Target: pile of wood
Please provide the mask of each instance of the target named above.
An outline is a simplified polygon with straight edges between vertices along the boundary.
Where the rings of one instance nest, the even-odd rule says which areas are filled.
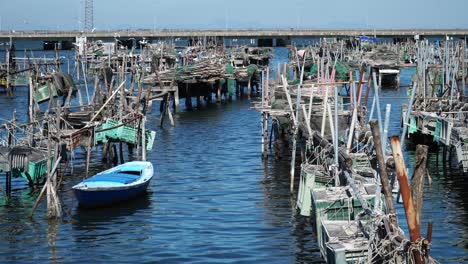
[[[379,66],[395,66],[397,65],[399,61],[399,54],[390,49],[386,46],[377,46],[379,47],[373,49],[372,51],[364,53],[363,60],[363,62],[367,65],[374,66],[372,67]]]
[[[223,58],[213,58],[205,59],[188,66],[178,69],[176,75],[176,81],[181,82],[213,82],[217,80],[232,77],[232,74],[228,73],[226,69],[226,65],[227,61]]]

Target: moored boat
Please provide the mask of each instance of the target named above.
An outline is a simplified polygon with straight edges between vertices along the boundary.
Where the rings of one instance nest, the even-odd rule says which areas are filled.
[[[80,207],[97,207],[109,205],[128,200],[145,192],[153,176],[153,167],[150,162],[138,161],[132,161],[99,173],[94,176],[83,181],[73,187],[74,192]]]

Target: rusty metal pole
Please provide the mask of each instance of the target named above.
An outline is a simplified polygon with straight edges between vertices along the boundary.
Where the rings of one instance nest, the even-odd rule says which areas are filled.
[[[410,189],[409,187],[407,173],[405,164],[401,148],[400,140],[399,136],[391,136],[390,141],[393,155],[395,163],[396,171],[400,187],[401,194],[403,201],[406,216],[409,230],[410,234],[410,238],[411,242],[417,242],[421,237],[420,228],[419,224],[417,220],[417,215],[414,207]],[[416,263],[424,263],[424,259],[422,259],[419,251],[412,251],[413,255],[415,259]]]
[[[395,209],[392,198],[392,193],[384,159],[381,141],[379,126],[376,120],[371,120],[369,123],[371,127],[375,150],[376,150],[377,162],[378,162],[380,178],[383,189],[385,199],[392,224],[397,225],[397,220],[396,218]]]

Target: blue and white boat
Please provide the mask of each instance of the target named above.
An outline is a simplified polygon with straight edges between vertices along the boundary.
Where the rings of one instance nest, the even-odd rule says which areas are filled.
[[[138,161],[134,161],[132,162],[128,162],[97,174],[72,187],[79,203],[79,207],[97,207],[115,204],[122,201],[128,200],[145,192],[154,173],[152,164],[150,162]]]

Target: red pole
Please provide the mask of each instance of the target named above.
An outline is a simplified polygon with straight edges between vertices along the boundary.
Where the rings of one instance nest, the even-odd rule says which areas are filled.
[[[401,195],[402,195],[405,212],[410,234],[410,238],[411,242],[415,242],[421,238],[420,227],[417,218],[410,189],[408,182],[408,178],[406,169],[401,148],[400,140],[399,136],[391,136],[390,139],[396,170],[397,175],[400,187]],[[423,263],[424,261],[418,251],[413,251],[413,253],[416,263]]]

